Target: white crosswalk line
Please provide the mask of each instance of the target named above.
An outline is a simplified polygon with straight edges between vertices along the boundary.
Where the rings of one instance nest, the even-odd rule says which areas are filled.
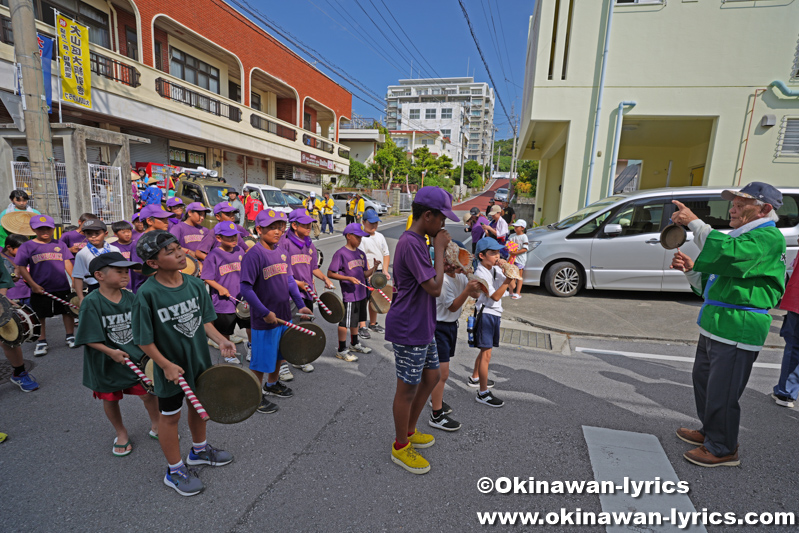
[[[575,350],[582,353],[604,355],[616,355],[633,358],[650,359],[669,361],[687,362],[693,364],[694,360],[693,358],[677,356],[652,354],[644,353],[597,349],[593,348],[576,347]],[[773,363],[759,363],[755,362],[753,366],[756,368],[781,369],[781,365]]]

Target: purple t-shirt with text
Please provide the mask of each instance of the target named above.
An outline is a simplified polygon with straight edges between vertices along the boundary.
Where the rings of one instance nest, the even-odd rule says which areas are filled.
[[[59,240],[54,240],[47,243],[41,243],[34,240],[30,240],[23,243],[18,250],[16,257],[16,264],[23,267],[28,267],[32,278],[38,284],[47,292],[57,292],[70,290],[70,286],[65,269],[65,261],[73,259],[73,255],[69,250],[65,243]]]
[[[221,246],[213,230],[209,230],[201,243],[198,250],[207,254],[212,250]],[[237,225],[239,232],[237,244],[245,252],[248,248],[244,240],[243,236],[250,237],[249,232]]]
[[[286,251],[278,247],[274,250],[269,250],[259,242],[245,254],[241,264],[241,287],[240,291],[250,305],[252,329],[261,330],[275,329],[276,325],[268,324],[263,320],[270,310],[279,318],[287,321],[291,319],[289,284],[292,274],[291,266]],[[246,285],[250,285],[252,292],[248,291]]]
[[[345,302],[352,302],[364,300],[367,296],[366,282],[364,273],[367,263],[366,254],[361,249],[350,250],[345,246],[336,251],[329,266],[329,270],[342,275],[354,277],[360,281],[364,285],[357,285],[351,282],[343,280],[339,282],[341,287],[343,300]]]
[[[200,249],[201,244],[208,233],[211,231],[201,226],[193,226],[185,222],[176,224],[170,228],[170,232],[178,239],[180,246],[188,250],[195,251]]]
[[[385,339],[390,342],[405,345],[419,346],[430,344],[433,340],[436,323],[436,299],[425,291],[421,284],[437,275],[433,267],[425,237],[409,230],[403,233],[398,241],[394,254],[393,279],[397,290],[386,318]]]
[[[241,269],[244,252],[239,246],[235,246],[231,252],[225,252],[221,246],[211,250],[203,263],[203,268],[200,279],[215,281],[228,290],[233,298],[240,299],[241,283]],[[235,313],[236,302],[230,298],[220,298],[218,293],[214,288],[210,289],[214,310],[219,314],[226,314]]]
[[[134,236],[129,244],[123,244],[118,241],[114,243],[126,260],[136,262],[143,263],[136,252],[136,245],[138,240],[138,236]],[[136,293],[139,287],[146,281],[147,277],[141,274],[141,271],[130,269],[130,279],[126,288]]]
[[[318,267],[318,254],[316,248],[312,243],[308,246],[297,237],[292,232],[287,232],[281,240],[278,247],[284,249],[289,256],[292,267],[294,277],[296,281],[303,281],[313,287],[313,276],[312,272]],[[302,242],[302,246],[299,246],[296,241]],[[290,233],[294,239],[289,238]]]

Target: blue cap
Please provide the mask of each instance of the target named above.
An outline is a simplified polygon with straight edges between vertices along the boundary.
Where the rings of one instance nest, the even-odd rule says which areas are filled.
[[[295,222],[301,224],[311,224],[316,220],[311,216],[309,215],[305,209],[294,209],[288,216],[289,224]]]
[[[365,231],[364,231],[360,223],[354,222],[356,223],[351,223],[344,228],[343,234],[351,234],[363,237],[367,237],[370,235]]]
[[[421,205],[431,209],[441,211],[446,217],[455,222],[460,222],[460,219],[452,212],[452,195],[439,187],[431,186],[420,188],[414,198],[413,203]]]
[[[370,209],[366,210],[363,217],[365,221],[371,223],[375,223],[380,221],[379,215],[377,213],[374,209]]]
[[[488,250],[501,250],[505,247],[495,239],[491,237],[482,237],[478,242],[476,246],[475,253],[475,257],[477,257],[479,253],[484,252]]]
[[[780,208],[783,204],[783,194],[773,186],[762,182],[751,182],[738,191],[732,190],[724,190],[721,195],[723,199],[731,201],[736,197],[752,198],[771,205],[776,210]]]

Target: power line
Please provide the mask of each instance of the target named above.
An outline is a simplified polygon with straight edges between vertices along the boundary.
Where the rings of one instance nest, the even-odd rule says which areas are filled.
[[[511,69],[511,62],[508,50],[504,27],[500,10],[496,5],[497,17],[500,23],[500,33],[502,37],[505,50],[505,55],[508,63],[508,67],[512,75],[513,71]],[[514,88],[514,94],[517,100],[518,98],[518,93]],[[511,80],[508,80],[507,75],[503,72],[506,82]],[[491,10],[491,5],[490,0],[486,0],[489,2],[489,10]],[[511,81],[512,84],[516,86],[516,84]],[[493,23],[493,14],[492,16],[492,25]]]

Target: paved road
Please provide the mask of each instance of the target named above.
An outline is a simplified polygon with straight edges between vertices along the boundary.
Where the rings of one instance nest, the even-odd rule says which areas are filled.
[[[494,197],[495,190],[502,187],[508,188],[509,184],[509,179],[498,179],[484,192],[479,195],[454,206],[453,210],[458,212],[462,211],[465,212],[469,211],[472,207],[477,207],[484,212],[488,205],[490,199]]]

